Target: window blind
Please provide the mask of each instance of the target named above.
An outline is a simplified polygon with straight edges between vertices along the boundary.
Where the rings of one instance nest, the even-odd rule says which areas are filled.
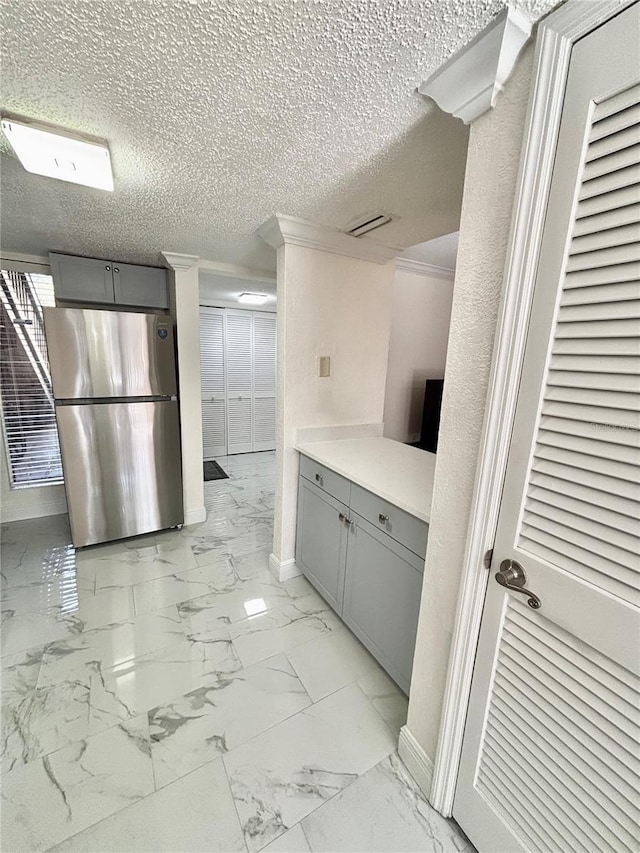
[[[11,486],[15,488],[61,483],[63,479],[42,313],[42,307],[55,305],[52,277],[45,275],[3,269],[0,273],[0,393],[6,453]]]

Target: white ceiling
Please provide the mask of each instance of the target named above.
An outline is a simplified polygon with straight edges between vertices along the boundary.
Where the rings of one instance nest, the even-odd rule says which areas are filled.
[[[402,258],[416,261],[449,269],[455,269],[457,256],[459,237],[459,232],[454,232],[413,246],[402,252]]]
[[[210,259],[265,269],[274,268],[274,254],[253,233],[275,211],[342,228],[361,215],[383,210],[401,217],[374,234],[380,241],[405,247],[458,229],[468,129],[415,92],[418,84],[489,21],[502,5],[498,0],[216,0],[13,0],[2,3],[2,110],[106,138],[112,151],[116,188],[111,194],[25,173],[2,139],[2,242],[5,249],[43,255],[50,249],[142,262],[156,262],[161,249],[196,254]],[[514,4],[536,18],[554,4],[553,0],[517,0]]]
[[[243,305],[237,302],[239,294],[245,292],[268,294],[269,298],[262,308],[266,310],[274,310],[276,303],[276,283],[275,279],[250,280],[226,275],[212,271],[199,269],[199,290],[201,304],[216,304],[229,303],[235,305],[239,308],[247,308],[251,310],[256,310],[251,306]]]

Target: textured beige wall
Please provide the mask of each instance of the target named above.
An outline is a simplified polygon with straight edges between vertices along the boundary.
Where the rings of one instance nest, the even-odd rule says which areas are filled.
[[[441,378],[444,374],[453,292],[453,277],[449,280],[399,269],[395,273],[393,288],[392,317],[384,411],[384,436],[402,442],[417,441],[421,430],[425,383],[426,378]]]
[[[383,265],[293,245],[283,245],[277,252],[277,286],[278,304],[277,323],[278,377],[276,489],[274,529],[274,556],[282,562],[294,558],[297,495],[298,455],[294,448],[297,430],[303,428],[378,423],[382,422],[391,319],[391,297],[394,268],[394,261]],[[323,354],[331,357],[331,374],[329,378],[318,378],[317,360]]]
[[[471,127],[447,360],[440,434],[422,600],[415,655],[407,727],[431,760],[435,756],[440,724],[441,710],[472,498],[501,291],[531,75],[533,50],[529,45],[519,61],[513,75],[495,108],[478,119]]]

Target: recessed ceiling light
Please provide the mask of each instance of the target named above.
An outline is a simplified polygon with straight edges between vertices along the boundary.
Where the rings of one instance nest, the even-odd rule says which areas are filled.
[[[3,117],[0,124],[16,155],[25,169],[29,172],[74,183],[110,191],[114,189],[113,178],[109,150],[105,141],[94,139],[26,119],[18,119]]]
[[[241,303],[256,305],[263,305],[269,298],[268,294],[256,293],[245,292],[238,295],[238,301]]]

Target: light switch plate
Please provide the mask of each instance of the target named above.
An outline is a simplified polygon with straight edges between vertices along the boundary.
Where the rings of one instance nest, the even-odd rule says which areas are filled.
[[[325,378],[330,376],[330,356],[319,356],[319,365],[318,374],[320,378]]]

